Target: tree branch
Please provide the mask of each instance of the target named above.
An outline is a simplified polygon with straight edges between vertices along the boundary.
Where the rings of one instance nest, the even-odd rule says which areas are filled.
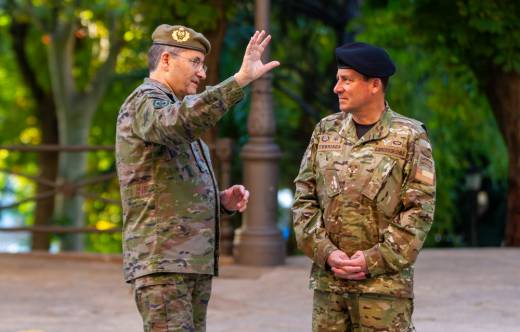
[[[71,97],[76,94],[75,82],[72,75],[73,67],[74,43],[74,29],[75,23],[67,21],[62,21],[57,23],[55,30],[51,33],[51,40],[48,49],[49,65],[51,76],[51,81],[53,88],[54,97],[57,105],[61,105],[57,109],[66,109],[70,108],[72,102]]]
[[[85,97],[91,98],[97,101],[100,100],[105,92],[111,77],[113,74],[117,59],[118,56],[124,44],[122,29],[122,26],[114,15],[111,19],[111,23],[109,28],[110,34],[110,48],[108,56],[104,63],[97,70],[89,86],[89,91],[85,93]]]
[[[28,87],[33,97],[37,103],[41,102],[45,97],[45,91],[39,84],[36,78],[37,76],[30,64],[27,56],[25,44],[29,27],[29,23],[23,23],[19,22],[11,15],[12,22],[9,31],[12,38],[12,45],[15,55],[15,59],[22,75],[22,78]]]
[[[294,101],[301,107],[304,112],[313,118],[313,119],[318,120],[320,119],[320,115],[318,111],[311,105],[309,104],[302,98],[297,94],[286,88],[284,85],[277,83],[277,81],[274,81],[272,86],[287,96]]]

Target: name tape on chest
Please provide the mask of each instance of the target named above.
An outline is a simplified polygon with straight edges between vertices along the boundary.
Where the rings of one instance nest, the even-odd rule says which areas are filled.
[[[396,157],[403,159],[406,157],[406,149],[404,148],[399,147],[395,146],[376,146],[374,151],[380,153]]]
[[[337,135],[325,134],[319,136],[318,151],[317,149],[318,152],[333,151],[340,151],[342,150],[344,146],[342,138]]]

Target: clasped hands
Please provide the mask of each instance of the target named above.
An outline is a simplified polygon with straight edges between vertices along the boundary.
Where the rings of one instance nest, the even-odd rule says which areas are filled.
[[[327,259],[327,263],[330,267],[335,276],[339,278],[351,280],[362,280],[366,279],[368,271],[364,255],[362,251],[356,251],[350,258],[347,254],[340,250],[334,250]]]

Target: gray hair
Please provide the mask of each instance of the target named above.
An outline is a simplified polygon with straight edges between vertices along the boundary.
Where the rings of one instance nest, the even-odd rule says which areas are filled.
[[[161,45],[157,44],[153,44],[148,51],[148,68],[149,72],[150,72],[154,71],[157,67],[158,66],[161,55],[163,52],[167,52],[171,54],[177,54],[181,52],[182,50],[181,48],[173,46]]]

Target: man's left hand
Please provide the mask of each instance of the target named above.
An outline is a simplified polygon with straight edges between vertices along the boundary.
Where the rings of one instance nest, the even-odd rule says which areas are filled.
[[[262,61],[262,56],[272,37],[263,30],[261,32],[257,31],[255,33],[251,38],[246,49],[240,69],[235,75],[236,82],[242,87],[257,79],[274,68],[280,65],[279,61],[271,61],[265,64]]]
[[[229,188],[225,190],[220,193],[220,197],[221,203],[226,210],[231,211],[236,211],[243,212],[246,210],[249,197],[249,191],[245,189],[245,187],[241,185],[234,185]]]

